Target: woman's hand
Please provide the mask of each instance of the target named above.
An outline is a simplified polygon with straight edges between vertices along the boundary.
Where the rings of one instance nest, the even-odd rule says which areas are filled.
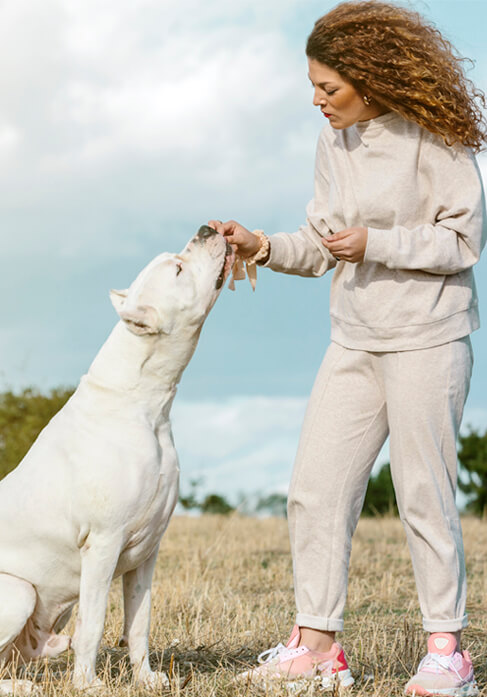
[[[222,222],[217,220],[210,220],[207,224],[225,237],[227,241],[231,244],[235,251],[240,257],[245,258],[253,256],[260,248],[261,243],[259,237],[255,235],[247,229],[235,221],[231,220],[226,222]]]
[[[340,260],[356,263],[363,261],[367,243],[368,231],[366,227],[353,227],[336,233],[323,238],[322,241],[323,245],[330,251],[332,255]]]

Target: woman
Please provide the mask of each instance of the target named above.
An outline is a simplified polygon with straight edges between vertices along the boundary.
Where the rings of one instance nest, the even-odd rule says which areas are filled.
[[[345,687],[353,682],[342,648],[335,641],[335,633],[342,630],[351,539],[360,514],[371,468],[385,439],[390,436],[391,469],[398,505],[410,548],[425,631],[430,632],[427,655],[406,687],[408,694],[477,695],[470,657],[460,649],[460,633],[467,623],[465,611],[466,584],[461,528],[455,500],[457,462],[456,441],[471,375],[472,357],[469,334],[479,327],[477,300],[472,270],[485,241],[485,215],[482,186],[473,155],[486,141],[486,127],[478,102],[485,104],[483,97],[464,76],[461,62],[450,43],[417,13],[389,3],[344,2],[317,21],[307,43],[309,77],[314,88],[314,102],[328,121],[319,138],[316,158],[314,198],[308,206],[306,223],[294,234],[256,235],[234,221],[209,221],[246,259],[285,273],[317,277],[334,268],[331,293],[331,343],[317,377],[307,409],[289,493],[288,509],[297,609],[296,624],[286,647],[280,645],[267,653],[267,661],[245,675],[246,679],[297,681],[314,678],[326,689],[338,678]]]

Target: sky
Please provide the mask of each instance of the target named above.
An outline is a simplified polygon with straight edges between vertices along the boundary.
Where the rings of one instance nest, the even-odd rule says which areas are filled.
[[[314,152],[323,117],[313,105],[303,46],[315,20],[336,4],[327,0],[207,0],[82,0],[5,0],[0,5],[0,140],[0,288],[3,301],[0,341],[0,388],[76,386],[117,320],[108,296],[109,288],[126,288],[144,265],[161,251],[179,251],[199,227],[212,218],[235,218],[251,229],[294,232],[304,220],[305,206],[312,194]],[[203,478],[202,488],[234,499],[241,493],[286,492],[308,395],[329,339],[328,305],[330,277],[303,279],[261,270],[255,294],[245,281],[233,293],[225,287],[205,326],[196,353],[183,377],[171,415],[181,466],[183,493],[192,479]],[[436,23],[461,53],[476,61],[468,75],[487,92],[486,3],[482,0],[433,0],[410,4]],[[487,429],[487,261],[484,256],[476,270],[483,328],[472,337],[477,359],[463,425]],[[483,177],[487,182],[487,157],[478,157]],[[386,448],[377,464],[388,459]]]

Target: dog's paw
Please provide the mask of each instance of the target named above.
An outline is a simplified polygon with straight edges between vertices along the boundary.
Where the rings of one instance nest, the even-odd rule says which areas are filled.
[[[159,689],[164,688],[169,686],[170,684],[167,674],[163,671],[151,671],[139,676],[137,680],[137,684],[141,685],[148,689]]]
[[[73,685],[77,690],[81,690],[89,693],[92,692],[96,692],[105,687],[103,681],[98,678],[95,678],[91,680],[88,680],[85,675],[76,676],[76,674],[73,678]]]
[[[66,635],[61,635],[53,633],[47,633],[42,636],[43,641],[39,645],[37,652],[42,657],[56,657],[60,654],[69,649],[71,645],[71,637]]]

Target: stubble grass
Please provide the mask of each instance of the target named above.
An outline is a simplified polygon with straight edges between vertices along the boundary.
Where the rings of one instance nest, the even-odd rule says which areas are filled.
[[[154,578],[150,660],[152,668],[169,672],[170,686],[154,691],[163,697],[241,697],[259,694],[252,686],[235,682],[235,674],[253,664],[260,652],[286,639],[292,627],[295,615],[291,562],[286,521],[279,519],[255,519],[235,516],[174,517],[162,542]],[[409,553],[400,522],[395,518],[361,519],[353,544],[345,631],[339,638],[345,648],[356,683],[349,694],[373,697],[403,694],[404,685],[425,651],[425,635],[422,629]],[[487,521],[466,518],[463,522],[468,574],[470,627],[464,632],[464,647],[471,652],[481,693],[487,697],[485,651],[487,644]],[[106,623],[97,665],[98,675],[107,685],[98,693],[120,697],[135,697],[155,693],[133,685],[126,649],[118,648],[123,622],[120,580],[113,584],[108,605]],[[34,678],[45,697],[79,695],[69,684],[72,665],[72,654],[26,668],[23,677]],[[286,695],[286,690],[274,689],[269,695]],[[300,695],[323,694],[311,688]],[[74,617],[65,630],[72,633]],[[435,570],[431,568],[431,580],[434,584]]]

